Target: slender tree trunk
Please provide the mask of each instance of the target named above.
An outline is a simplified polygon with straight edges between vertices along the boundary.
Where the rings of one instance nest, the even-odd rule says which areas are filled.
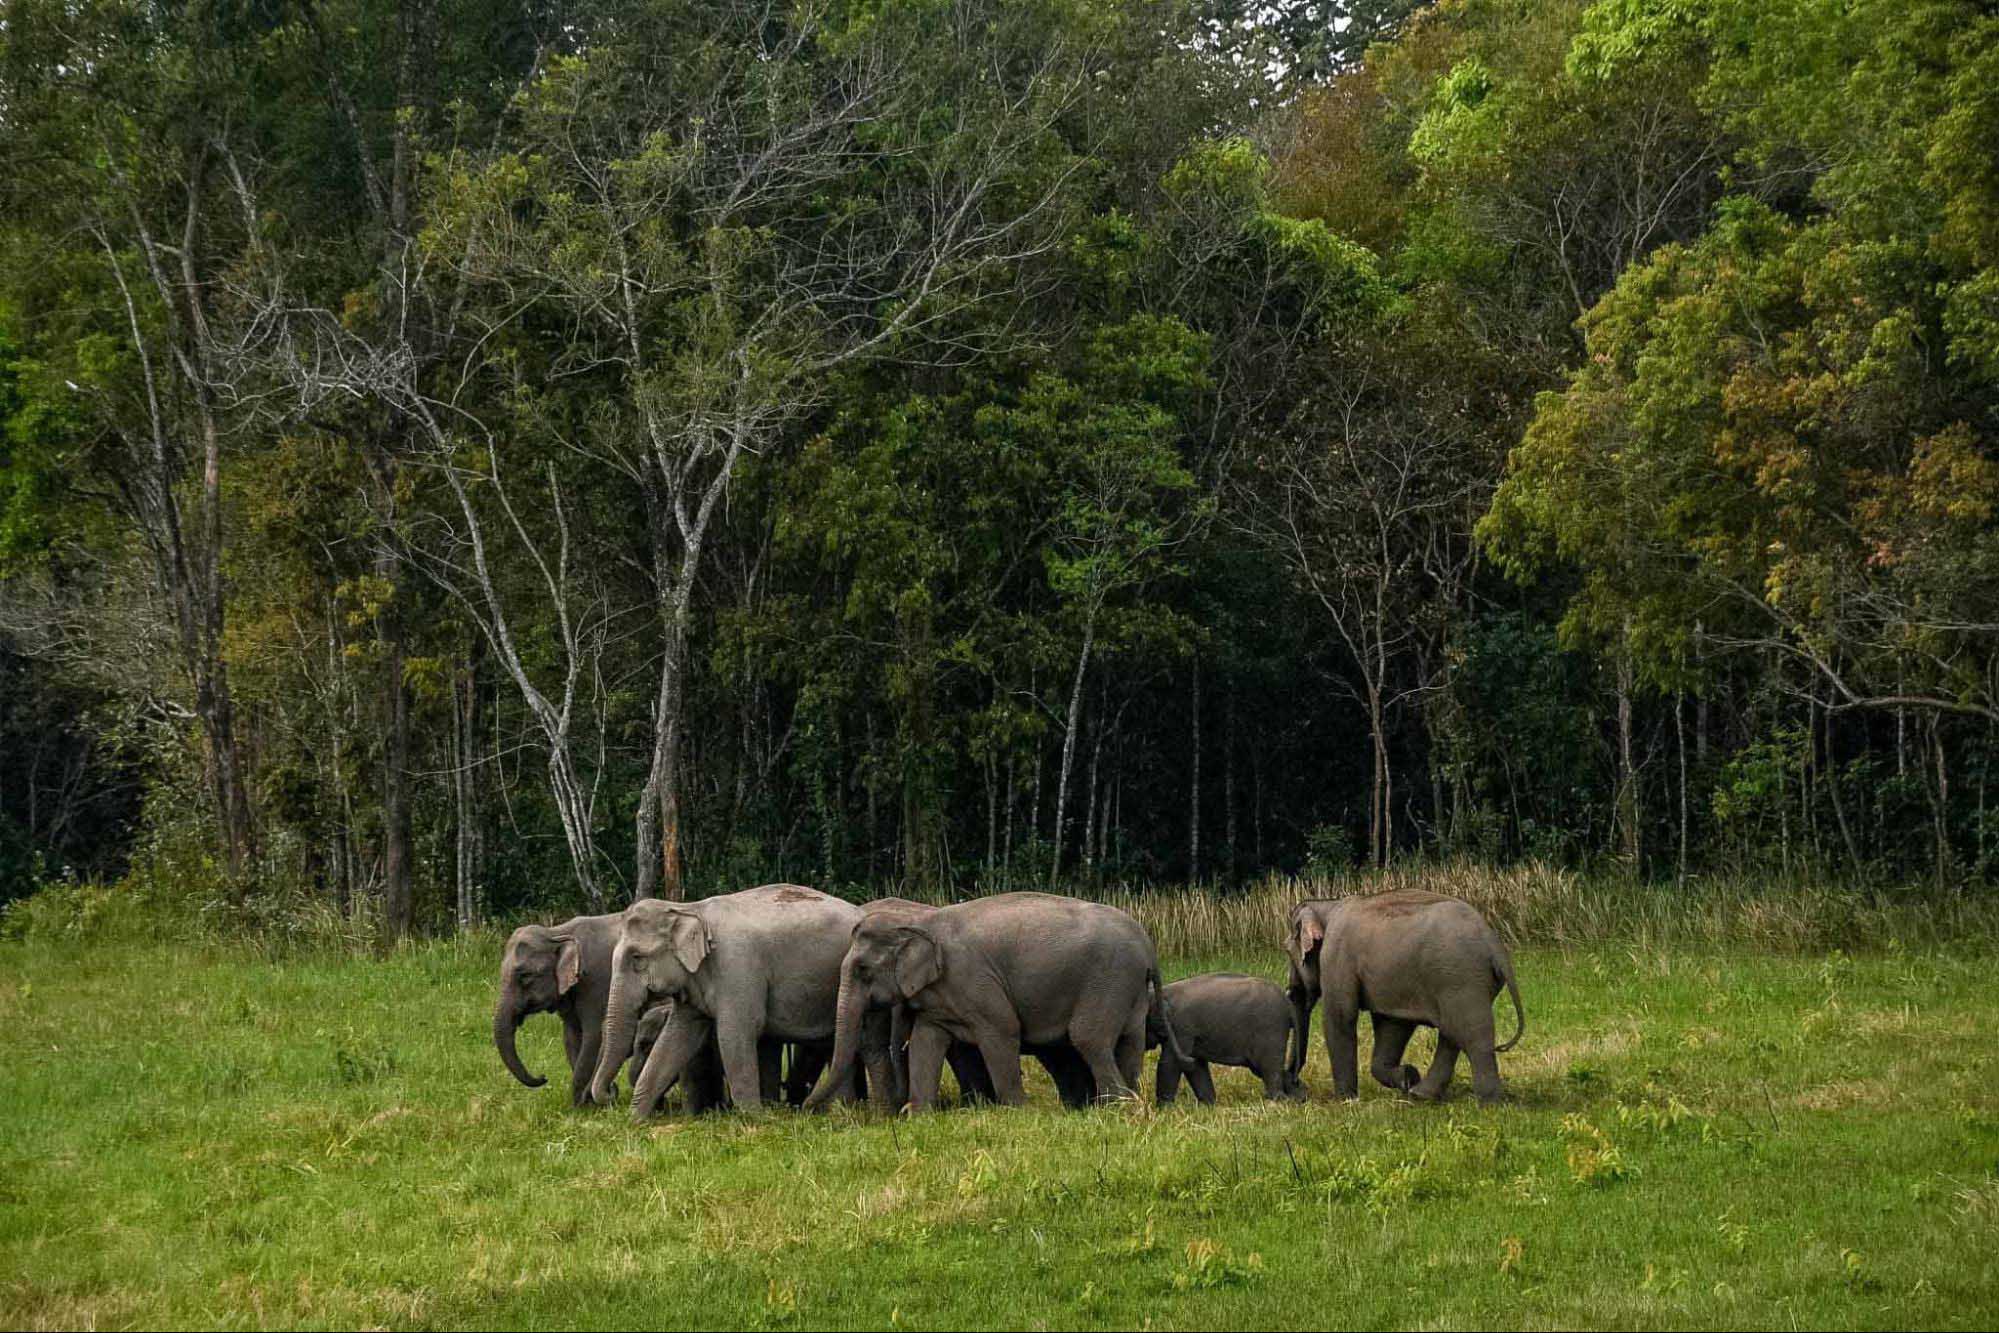
[[[1370,833],[1370,861],[1375,868],[1385,868],[1389,863],[1389,834],[1390,796],[1384,708],[1380,687],[1371,679],[1367,686],[1367,704],[1372,764],[1369,823]]]
[[[1639,824],[1639,805],[1634,747],[1633,695],[1635,690],[1635,674],[1629,648],[1629,628],[1627,624],[1625,642],[1620,646],[1616,666],[1616,688],[1619,776],[1617,796],[1617,810],[1622,856],[1633,873],[1638,872],[1642,848]]]
[[[1070,692],[1057,791],[1049,884],[1051,889],[1059,883],[1066,831],[1067,800],[1074,760],[1076,738],[1082,715],[1082,696],[1088,665],[1094,646],[1094,614],[1086,620],[1085,634]]]
[[[1679,764],[1679,838],[1677,875],[1681,883],[1685,883],[1688,876],[1689,846],[1689,806],[1686,732],[1684,722],[1684,691],[1676,691],[1674,715]]]
[[[684,681],[687,605],[691,588],[671,587],[662,616],[662,655],[654,704],[652,757],[635,818],[636,854],[634,902],[656,897],[674,901],[684,898],[681,800],[679,772]]]

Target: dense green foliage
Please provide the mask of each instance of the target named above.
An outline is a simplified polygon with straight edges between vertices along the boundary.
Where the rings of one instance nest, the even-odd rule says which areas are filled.
[[[887,1119],[869,1112],[673,1118],[635,1127],[622,1112],[577,1112],[511,1082],[483,1038],[496,938],[480,931],[374,959],[314,953],[273,961],[232,944],[194,950],[102,937],[0,943],[0,1057],[10,1072],[0,1206],[0,1320],[12,1327],[1103,1327],[1986,1327],[1999,1286],[1999,1140],[1990,955],[1906,952],[1802,957],[1727,950],[1526,947],[1516,954],[1530,1017],[1528,1041],[1505,1059],[1514,1105],[1413,1108],[1369,1082],[1356,1104],[1267,1105],[1246,1073],[1217,1070],[1221,1106],[1061,1111],[1044,1081],[1027,1108]],[[1224,966],[1272,975],[1282,960],[1268,950],[1168,960],[1168,974]],[[542,1017],[522,1029],[523,1052],[540,1069],[561,1059],[555,1023]],[[1320,1045],[1304,1077],[1322,1099],[1329,1079]]]
[[[389,928],[775,879],[946,887],[1219,879],[1425,854],[1617,864],[1641,878],[1768,870],[1984,884],[1999,860],[1999,612],[1999,20],[1970,0],[1627,0],[1336,5],[881,3],[290,4],[21,1],[0,32],[0,809],[0,896],[53,876],[199,875],[231,902],[300,894]]]

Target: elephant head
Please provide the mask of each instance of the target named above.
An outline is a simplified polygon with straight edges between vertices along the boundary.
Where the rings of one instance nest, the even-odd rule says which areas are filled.
[[[887,1010],[897,1013],[892,1047],[903,1034],[906,1005],[944,976],[944,949],[926,926],[886,912],[865,917],[855,925],[850,946],[842,962],[836,1005],[835,1041],[832,1061],[824,1078],[805,1104],[808,1108],[823,1104],[850,1076],[863,1044],[870,1013]]]
[[[1296,1080],[1305,1062],[1311,1013],[1321,994],[1317,958],[1325,932],[1325,923],[1320,913],[1321,903],[1305,902],[1293,908],[1288,924],[1285,945],[1289,966],[1288,998],[1293,1009],[1293,1028],[1286,1065],[1288,1078]]]
[[[533,1088],[543,1085],[547,1079],[528,1072],[516,1050],[516,1032],[521,1022],[532,1013],[553,1012],[579,981],[581,964],[579,944],[574,937],[543,926],[527,925],[513,932],[503,952],[499,994],[493,1018],[493,1040],[506,1067],[522,1083]]]
[[[632,1051],[634,1030],[642,1010],[653,1001],[685,999],[694,976],[711,953],[712,940],[706,920],[685,906],[650,899],[629,909],[613,952],[611,982],[600,1058],[591,1089],[591,1099],[606,1106],[615,1100],[615,1077],[625,1055]]]

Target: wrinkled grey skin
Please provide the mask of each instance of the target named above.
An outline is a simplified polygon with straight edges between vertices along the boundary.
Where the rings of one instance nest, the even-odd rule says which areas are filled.
[[[1495,1053],[1512,1049],[1524,1032],[1524,1014],[1509,952],[1482,916],[1462,900],[1417,890],[1399,890],[1380,894],[1303,902],[1292,910],[1286,942],[1291,978],[1289,992],[1300,1034],[1308,1033],[1311,1009],[1324,997],[1326,1038],[1337,1097],[1358,1096],[1356,1022],[1363,1009],[1373,1016],[1375,1035],[1371,1073],[1381,1084],[1424,1101],[1443,1097],[1461,1051],[1471,1060],[1474,1090],[1483,1102],[1503,1096]],[[1422,1025],[1439,1031],[1435,1059],[1422,1077],[1401,1059],[1413,1032]],[[1517,1027],[1511,1040],[1496,1046],[1493,1001],[1503,987],[1512,996]],[[1294,1076],[1303,1065],[1304,1040],[1300,1038],[1289,1070]]]
[[[648,1057],[633,1094],[633,1116],[643,1119],[697,1058],[712,1035],[718,1049],[728,1096],[738,1109],[755,1110],[764,1103],[764,1075],[770,1064],[763,1042],[825,1042],[834,1035],[834,1002],[845,943],[861,913],[851,905],[801,885],[771,885],[690,903],[642,902],[627,910],[614,950],[601,1051],[611,1052],[627,1042],[645,1005],[664,998],[675,1001],[673,1013]],[[615,1099],[616,1061],[601,1055],[590,1096],[602,1105]],[[856,1083],[851,1068],[838,1080],[842,1094],[852,1096]],[[876,1078],[885,1100],[889,1083],[885,1067]]]
[[[1035,1057],[1051,1077],[1065,1106],[1076,1108],[1089,1105],[1096,1100],[1096,1082],[1084,1060],[1067,1040],[1043,1046],[1024,1044],[1021,1053]],[[970,1042],[953,1039],[946,1049],[946,1059],[958,1084],[960,1101],[973,1104],[996,1101],[994,1085],[977,1046]],[[897,1108],[909,1103],[907,1040],[914,1016],[906,1004],[893,1005],[893,1019],[889,1031],[889,1062],[895,1082],[890,1099]],[[862,905],[863,916],[897,915],[910,920],[922,920],[938,910],[937,906],[893,896],[876,899]],[[869,1041],[869,1030],[863,1029],[864,1050]]]
[[[1294,1034],[1302,1050],[1303,1035],[1295,1032],[1296,1015],[1283,990],[1266,979],[1233,973],[1208,973],[1184,979],[1163,988],[1164,1006],[1191,1062],[1184,1066],[1164,1050],[1157,1064],[1155,1100],[1160,1106],[1172,1103],[1184,1074],[1200,1103],[1211,1105],[1217,1100],[1209,1068],[1210,1064],[1247,1068],[1263,1081],[1268,1100],[1302,1098],[1302,1087],[1289,1065]],[[1147,1049],[1165,1045],[1164,1025],[1148,1022]]]
[[[919,1111],[935,1106],[942,1065],[953,1039],[977,1045],[999,1101],[1012,1106],[1025,1102],[1020,1063],[1023,1048],[1069,1042],[1081,1056],[1101,1093],[1131,1098],[1142,1066],[1146,1020],[1160,1002],[1156,950],[1138,921],[1116,908],[1043,893],[1008,893],[939,908],[922,917],[887,910],[861,918],[840,968],[837,1035],[830,1077],[807,1101],[808,1108],[825,1100],[851,1070],[861,1047],[863,1022],[871,1014],[907,1006],[913,1018],[908,1049],[910,1106]]]
[[[600,1061],[604,1020],[611,981],[612,954],[625,914],[616,914],[576,917],[555,926],[526,925],[512,933],[503,951],[499,992],[493,1019],[493,1040],[504,1063],[520,1082],[531,1087],[541,1087],[547,1080],[528,1071],[516,1051],[516,1031],[529,1014],[555,1012],[563,1022],[565,1051],[571,1070],[571,1103],[580,1106],[588,1102],[591,1077]],[[616,1052],[615,1067],[631,1050],[628,1044]]]

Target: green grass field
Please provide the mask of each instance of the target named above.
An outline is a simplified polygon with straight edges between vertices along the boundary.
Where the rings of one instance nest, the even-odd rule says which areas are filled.
[[[1504,1064],[1515,1104],[1481,1110],[1463,1078],[1444,1107],[1410,1106],[1370,1083],[1357,1104],[1331,1104],[1322,1045],[1308,1070],[1310,1105],[1266,1107],[1244,1072],[1219,1073],[1224,1106],[1060,1111],[1044,1083],[1033,1107],[886,1120],[866,1111],[630,1121],[623,1111],[582,1113],[510,1081],[488,1043],[493,936],[414,947],[385,961],[329,954],[279,962],[223,946],[17,942],[0,945],[0,1325],[12,1327],[256,1326],[797,1327],[1990,1327],[1999,1315],[1999,983],[1991,954],[1965,949],[1852,957],[1625,949],[1520,950],[1529,1035]],[[521,1034],[529,1064],[553,1073],[562,1058],[555,1021],[537,1018]],[[1224,965],[1280,975],[1277,954],[1170,961],[1173,975]]]

